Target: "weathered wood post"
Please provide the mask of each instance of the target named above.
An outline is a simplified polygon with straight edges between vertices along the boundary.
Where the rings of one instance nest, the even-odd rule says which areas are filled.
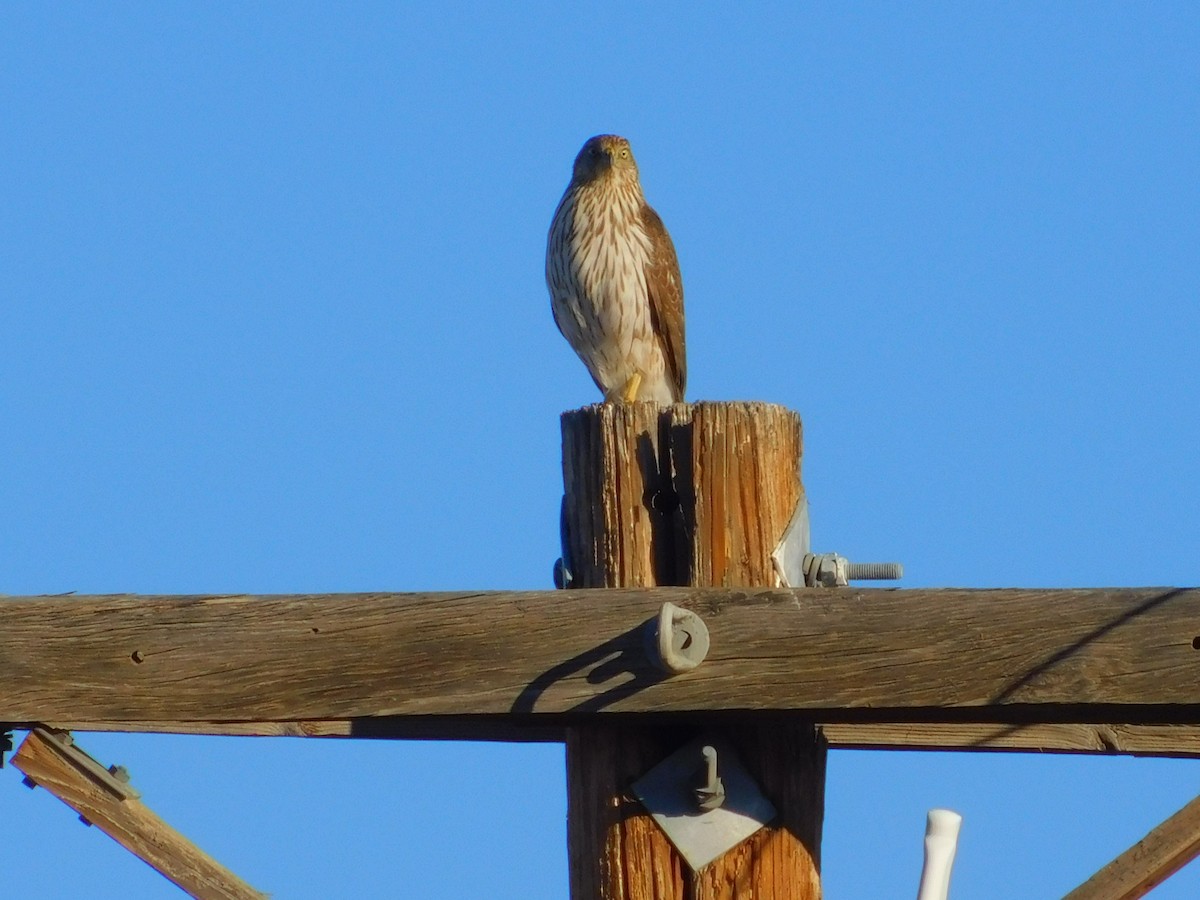
[[[624,724],[588,724],[570,729],[567,736],[568,810],[571,893],[574,900],[713,900],[729,898],[764,900],[813,900],[820,897],[819,855],[824,799],[826,744],[815,728],[787,719],[723,718],[717,723],[698,719],[667,728]],[[566,413],[562,418],[566,545],[573,587],[708,586],[770,586],[778,584],[771,556],[803,495],[800,481],[801,427],[797,413],[764,403],[700,403],[660,407],[653,404],[597,405]],[[631,783],[703,729],[719,731],[736,749],[752,776],[779,812],[774,822],[694,875],[628,789]]]

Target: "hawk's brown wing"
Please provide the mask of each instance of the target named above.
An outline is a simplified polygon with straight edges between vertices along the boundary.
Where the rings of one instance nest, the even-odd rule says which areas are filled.
[[[641,213],[643,224],[651,242],[650,259],[646,269],[646,277],[652,326],[661,343],[666,362],[667,376],[673,388],[675,402],[682,401],[686,385],[685,333],[682,283],[678,261],[673,243],[658,214],[648,205],[643,205]]]

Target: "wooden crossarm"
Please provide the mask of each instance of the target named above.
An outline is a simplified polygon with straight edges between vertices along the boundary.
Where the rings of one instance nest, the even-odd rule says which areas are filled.
[[[171,597],[13,597],[0,599],[0,722],[109,724],[279,722],[452,717],[469,732],[476,719],[481,733],[502,725],[557,725],[617,713],[647,716],[800,711],[823,723],[1199,725],[1200,590],[1165,588],[1066,590],[661,589],[450,593]],[[646,659],[642,627],[666,599],[703,616],[713,640],[708,660],[689,674],[667,679]]]

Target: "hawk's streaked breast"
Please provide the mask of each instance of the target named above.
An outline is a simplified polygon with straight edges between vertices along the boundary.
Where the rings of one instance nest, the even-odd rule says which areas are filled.
[[[682,399],[684,384],[682,289],[674,249],[660,219],[645,203],[628,142],[614,136],[600,136],[587,142],[577,158],[574,176],[556,211],[548,239],[546,274],[555,321],[608,400],[621,400],[636,374],[636,399],[669,403]]]

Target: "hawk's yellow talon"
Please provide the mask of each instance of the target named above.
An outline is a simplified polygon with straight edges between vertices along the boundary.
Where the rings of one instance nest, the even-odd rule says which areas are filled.
[[[635,371],[626,384],[622,392],[622,398],[625,403],[632,403],[636,401],[642,380],[642,376],[641,372]]]

